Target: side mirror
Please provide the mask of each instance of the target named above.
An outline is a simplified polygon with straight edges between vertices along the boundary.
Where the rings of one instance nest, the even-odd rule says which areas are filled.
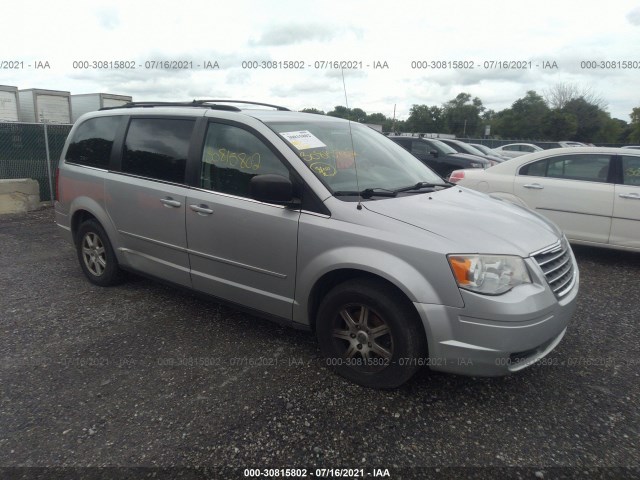
[[[289,178],[284,177],[280,175],[270,174],[265,174],[261,175],[257,175],[251,178],[249,188],[250,198],[267,203],[272,203],[290,206],[296,203],[293,197],[293,185]]]
[[[432,156],[437,158],[439,156],[439,152],[436,150],[431,150],[430,153]]]

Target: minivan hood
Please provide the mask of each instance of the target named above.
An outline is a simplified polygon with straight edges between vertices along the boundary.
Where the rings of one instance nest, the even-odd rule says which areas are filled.
[[[455,186],[437,192],[411,195],[377,201],[368,201],[363,204],[369,211],[392,218],[445,238],[448,251],[442,253],[477,253],[518,255],[526,258],[532,253],[557,242],[562,235],[558,228],[543,217],[526,209],[466,188]]]

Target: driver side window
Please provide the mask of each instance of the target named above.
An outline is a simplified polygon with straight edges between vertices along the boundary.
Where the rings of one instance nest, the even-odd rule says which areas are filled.
[[[254,176],[264,174],[276,174],[289,178],[289,172],[287,168],[273,152],[258,138],[253,134],[241,128],[229,125],[217,123],[210,123],[208,127],[202,159],[200,182],[201,188],[218,192],[249,198],[249,182]]]

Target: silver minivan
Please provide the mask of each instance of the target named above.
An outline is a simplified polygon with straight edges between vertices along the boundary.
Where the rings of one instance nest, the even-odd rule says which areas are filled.
[[[186,103],[134,103],[86,114],[77,121],[67,139],[57,173],[56,222],[76,248],[81,267],[90,281],[103,287],[120,282],[122,270],[133,271],[197,291],[271,319],[314,331],[327,365],[350,380],[369,387],[390,388],[404,384],[420,367],[468,375],[503,375],[523,369],[547,355],[561,341],[575,308],[580,275],[570,246],[556,226],[535,213],[444,181],[402,147],[367,126],[327,116],[294,112],[271,105],[232,101],[205,100]]]

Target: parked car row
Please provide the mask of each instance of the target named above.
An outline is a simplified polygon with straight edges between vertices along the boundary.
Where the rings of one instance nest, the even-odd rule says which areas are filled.
[[[556,223],[573,243],[628,250],[640,251],[640,151],[632,149],[588,147],[570,147],[543,151],[517,157],[487,170],[459,170],[451,174],[450,181],[491,195],[534,210]]]
[[[443,178],[448,178],[452,171],[462,168],[478,168],[482,169],[490,167],[492,164],[490,160],[481,155],[477,155],[459,151],[454,148],[440,139],[435,139],[419,137],[401,136],[389,136],[389,138],[407,150]]]
[[[495,153],[486,153],[465,142],[459,140],[451,139],[442,139],[442,141],[453,148],[458,152],[465,153],[488,159],[491,166],[495,165],[505,160],[505,157],[496,155]]]
[[[507,144],[494,149],[478,144],[469,144],[453,139],[428,139],[402,136],[390,138],[400,144],[442,176],[450,181],[537,211],[558,224],[571,242],[597,246],[640,251],[640,153],[634,153],[640,146],[630,145],[620,148],[598,148],[578,142],[557,142],[563,147],[544,150],[535,144],[521,143]],[[452,154],[439,156],[438,152],[428,150],[425,146],[436,144],[449,146],[468,155],[487,159],[492,153],[505,156],[510,161],[494,161],[488,165],[477,160],[452,158]],[[451,170],[452,166],[466,161],[468,165],[459,170]]]
[[[543,149],[534,144],[526,143],[514,143],[500,146],[492,150],[498,154],[499,154],[509,158],[513,158],[530,153],[542,151]]]
[[[468,144],[487,155],[493,155],[503,160],[503,161],[511,157],[505,156],[496,152],[490,148],[484,145],[480,144],[472,143],[473,144]]]

